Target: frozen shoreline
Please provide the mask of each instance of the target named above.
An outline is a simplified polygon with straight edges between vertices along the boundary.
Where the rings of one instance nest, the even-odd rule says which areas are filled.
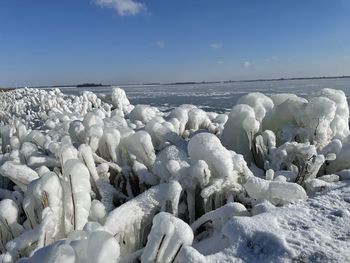
[[[341,262],[350,257],[348,248],[350,225],[350,171],[349,110],[345,94],[341,91],[324,89],[304,98],[291,94],[274,94],[267,96],[261,93],[252,93],[239,98],[229,114],[209,112],[189,104],[166,110],[147,105],[131,105],[123,89],[114,88],[106,102],[91,92],[84,92],[81,96],[65,95],[59,90],[20,89],[0,94],[0,126],[1,142],[0,165],[0,200],[1,262],[40,262],[125,262],[137,258],[145,262],[221,262],[225,260],[241,262],[326,262]]]

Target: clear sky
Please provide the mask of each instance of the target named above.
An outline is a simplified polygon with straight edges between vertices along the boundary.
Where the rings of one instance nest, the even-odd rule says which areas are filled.
[[[127,83],[187,81],[234,80],[244,79],[334,75],[350,75],[350,0],[146,0],[142,1],[136,0],[0,0],[0,86],[46,85],[71,84],[86,82],[96,82],[121,84]]]

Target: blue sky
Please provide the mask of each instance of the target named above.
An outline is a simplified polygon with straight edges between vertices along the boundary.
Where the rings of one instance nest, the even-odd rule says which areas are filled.
[[[85,82],[121,83],[228,80],[308,76],[337,75],[350,75],[350,1],[346,0],[146,0],[34,0],[0,0],[0,86],[47,85],[70,84]]]

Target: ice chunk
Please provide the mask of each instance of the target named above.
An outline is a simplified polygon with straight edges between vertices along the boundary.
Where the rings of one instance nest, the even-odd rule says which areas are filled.
[[[37,173],[26,165],[23,165],[17,164],[11,161],[6,161],[0,168],[0,175],[7,177],[21,188],[22,191],[26,191],[27,187],[28,184],[39,177]]]
[[[231,202],[215,210],[209,212],[205,214],[195,221],[191,226],[191,227],[195,233],[196,233],[199,228],[202,227],[207,224],[210,224],[213,230],[216,234],[220,232],[225,223],[230,219],[236,216],[249,216],[250,214],[248,210],[240,203],[235,202],[233,203]]]
[[[339,175],[333,174],[327,174],[329,175],[324,175],[317,178],[317,179],[322,180],[329,183],[336,182],[338,182],[340,178]]]
[[[306,200],[307,196],[304,189],[300,185],[293,183],[282,182],[274,181],[269,181],[251,176],[253,177],[249,177],[244,185],[245,188],[250,197],[259,200],[267,200],[276,205],[281,204],[292,202],[298,200]]]
[[[317,192],[322,191],[330,187],[331,185],[331,184],[323,180],[321,180],[316,178],[314,179],[310,179],[305,181],[305,188],[306,188],[308,192]]]

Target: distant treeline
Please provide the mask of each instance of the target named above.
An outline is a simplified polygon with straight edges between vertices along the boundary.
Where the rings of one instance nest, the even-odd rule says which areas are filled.
[[[177,85],[196,84],[207,84],[222,83],[226,83],[245,82],[255,82],[262,81],[260,82],[267,81],[275,81],[294,80],[303,80],[322,79],[337,79],[350,78],[350,76],[323,76],[319,77],[303,77],[283,78],[279,78],[261,79],[241,80],[233,80],[215,81],[211,81],[191,82],[181,82],[167,83],[164,85]]]
[[[279,78],[265,79],[261,79],[243,80],[233,80],[223,81],[224,83],[239,82],[248,82],[265,81],[275,81],[292,80],[304,80],[321,79],[337,79],[350,78],[350,76],[322,76],[318,77],[302,77],[284,78]]]
[[[128,85],[175,85],[198,84],[204,84],[227,83],[244,82],[273,81],[280,81],[297,80],[330,79],[343,79],[350,78],[350,76],[349,76],[343,75],[345,76],[331,76],[309,77],[304,77],[282,78],[259,79],[243,80],[233,80],[211,81],[195,81],[183,82],[163,83],[159,83],[155,82],[147,83],[139,84],[141,83],[135,84],[123,84],[123,86]],[[33,88],[42,88],[53,87],[51,88],[60,87],[74,87],[74,86],[78,88],[95,87],[108,87],[113,85],[104,84],[100,83],[82,83],[84,84],[72,85],[63,85],[41,86],[30,86]],[[4,91],[12,89],[16,89],[14,88],[0,88],[0,91]],[[19,88],[21,87],[17,87],[15,88]]]
[[[98,87],[109,86],[111,85],[107,85],[100,83],[82,83],[84,84],[80,84],[76,85],[77,88],[84,87]]]
[[[13,88],[1,88],[0,86],[0,92],[5,92],[15,89]]]

